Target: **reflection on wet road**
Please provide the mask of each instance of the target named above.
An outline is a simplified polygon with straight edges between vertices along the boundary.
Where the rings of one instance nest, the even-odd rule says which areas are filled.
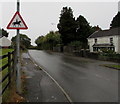
[[[76,102],[117,102],[118,100],[118,72],[119,71],[100,66],[102,64],[108,64],[108,63],[112,64],[113,63],[102,61],[93,60],[89,59],[86,59],[78,57],[69,56],[61,54],[34,50],[30,50],[29,52],[32,58],[49,73],[64,89],[68,94],[73,101]]]

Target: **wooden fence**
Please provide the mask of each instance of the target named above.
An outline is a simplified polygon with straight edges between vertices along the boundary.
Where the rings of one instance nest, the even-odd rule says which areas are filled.
[[[6,72],[4,76],[3,75],[0,81],[0,86],[2,86],[2,90],[0,88],[0,97],[10,85],[12,76],[13,76],[14,70],[14,51],[12,52],[8,52],[8,54],[1,56],[0,55],[0,60],[2,60],[6,58],[8,59],[8,62],[0,68],[0,72],[2,75],[2,71],[6,70],[6,67],[8,71]],[[5,83],[5,86],[3,86],[1,85],[6,81],[4,80],[8,79],[7,83]]]

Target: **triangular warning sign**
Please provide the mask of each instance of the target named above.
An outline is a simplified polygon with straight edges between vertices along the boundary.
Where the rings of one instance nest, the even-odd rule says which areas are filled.
[[[7,29],[28,29],[28,28],[24,21],[19,12],[16,12],[12,19],[11,20],[7,27]]]

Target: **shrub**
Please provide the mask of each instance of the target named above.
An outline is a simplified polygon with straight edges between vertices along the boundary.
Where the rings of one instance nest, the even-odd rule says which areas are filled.
[[[74,41],[70,43],[69,42],[68,46],[79,47],[83,46],[81,45],[83,44],[79,41]]]

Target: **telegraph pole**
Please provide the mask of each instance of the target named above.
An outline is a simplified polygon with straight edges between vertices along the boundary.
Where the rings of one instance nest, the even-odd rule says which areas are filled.
[[[16,89],[18,94],[21,94],[21,69],[20,56],[20,36],[19,31],[21,30],[17,29],[16,31],[17,31],[16,45],[16,56],[17,60],[16,67]],[[17,0],[17,12],[20,12],[20,0]]]

